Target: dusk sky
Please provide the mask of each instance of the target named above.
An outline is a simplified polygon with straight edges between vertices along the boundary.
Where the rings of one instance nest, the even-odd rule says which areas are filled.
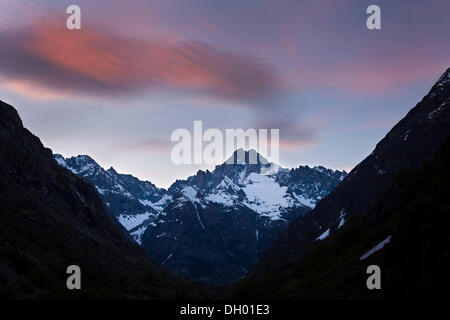
[[[202,120],[204,129],[280,128],[280,165],[287,167],[322,165],[329,168],[349,170],[368,155],[379,141],[428,91],[450,64],[450,0],[398,0],[394,1],[362,0],[290,0],[131,0],[125,1],[1,0],[0,5],[0,99],[17,108],[27,128],[42,139],[44,145],[65,156],[88,154],[106,169],[112,166],[120,173],[129,173],[162,187],[212,166],[176,165],[171,162],[170,151],[175,144],[169,140],[173,129],[184,128],[193,131],[193,120]],[[66,8],[72,4],[80,5],[82,30],[66,29]],[[381,30],[368,30],[366,9],[371,3],[381,7]]]

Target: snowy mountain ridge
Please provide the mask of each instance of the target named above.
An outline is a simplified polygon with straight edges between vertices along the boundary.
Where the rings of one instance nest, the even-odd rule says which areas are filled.
[[[60,155],[53,155],[58,163],[94,185],[107,205],[109,210],[153,259],[179,275],[206,282],[223,283],[238,279],[256,262],[260,253],[275,240],[278,234],[290,221],[314,208],[317,202],[331,192],[345,177],[347,173],[319,167],[300,166],[294,169],[286,169],[269,162],[253,150],[248,151],[238,150],[231,156],[235,159],[216,166],[214,170],[200,171],[184,180],[177,180],[167,189],[158,188],[150,182],[140,180],[130,175],[117,173],[113,168],[105,170],[89,156],[83,155],[66,159]],[[257,159],[256,163],[250,162],[249,159]]]
[[[317,202],[329,193],[333,187],[343,179],[346,175],[345,171],[337,171],[318,166],[311,168],[305,166],[294,169],[282,168],[269,162],[253,150],[244,152],[247,160],[238,158],[239,149],[234,154],[237,160],[234,164],[225,163],[217,167],[212,171],[201,171],[185,180],[178,180],[167,190],[157,187],[150,182],[140,180],[130,175],[119,174],[112,167],[106,171],[93,159],[87,155],[81,155],[65,159],[62,155],[57,154],[53,155],[59,164],[91,182],[103,197],[107,205],[123,226],[128,230],[136,229],[132,234],[136,241],[140,242],[139,236],[142,232],[142,227],[147,227],[151,222],[158,223],[158,215],[164,215],[164,210],[172,201],[176,201],[180,207],[189,200],[189,202],[206,205],[212,203],[225,207],[240,206],[245,206],[262,216],[275,220],[283,219],[280,213],[288,208],[303,207],[314,208]],[[326,183],[318,181],[311,183],[305,180],[306,172],[322,179],[330,179]],[[271,174],[262,173],[264,167],[276,167]],[[248,164],[248,158],[252,156],[259,159],[255,164]],[[208,181],[206,184],[200,181],[204,175]],[[173,197],[177,192],[181,192],[183,197]]]

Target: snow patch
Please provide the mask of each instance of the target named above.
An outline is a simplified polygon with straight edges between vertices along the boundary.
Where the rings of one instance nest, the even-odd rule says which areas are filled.
[[[247,198],[243,204],[263,216],[266,216],[273,220],[281,219],[280,212],[282,209],[294,206],[294,200],[287,193],[287,187],[282,187],[277,183],[273,177],[268,176],[255,173],[250,173],[244,182],[246,186],[242,188]]]
[[[375,252],[378,251],[383,248],[386,244],[390,242],[391,238],[391,234],[389,237],[382,241],[373,248],[372,249],[368,251],[360,257],[360,260],[364,260],[365,259],[371,255]]]
[[[142,244],[142,237],[147,228],[147,226],[142,226],[144,227],[139,228],[136,230],[130,233],[134,240],[140,245]]]
[[[104,193],[105,195],[105,190],[96,186],[95,187],[99,193],[103,195]]]
[[[55,158],[55,159],[59,165],[66,168],[67,166],[67,164],[65,160],[64,159],[64,158],[58,156],[56,157]]]
[[[437,113],[441,111],[446,104],[446,102],[443,103],[437,108],[433,111],[428,114],[428,119],[432,119],[435,115]]]
[[[340,219],[338,227],[339,230],[344,224],[345,222],[345,214],[346,216],[344,209],[341,209],[339,219]]]
[[[206,231],[206,229],[201,219],[198,211],[197,208],[195,208],[196,214],[199,222],[204,231]]]
[[[118,217],[118,221],[128,230],[130,230],[140,225],[141,224],[151,216],[153,215],[153,214],[149,212],[145,212],[147,213],[132,215],[123,215],[123,214]]]
[[[316,241],[325,239],[326,238],[329,236],[330,228],[329,228],[324,232],[317,238],[316,237]]]
[[[161,199],[155,202],[151,202],[150,200],[143,199],[139,199],[139,202],[144,205],[152,208],[160,214],[172,199],[172,197],[168,195],[164,195]]]
[[[316,200],[315,199],[307,198],[302,195],[298,195],[294,193],[295,198],[302,204],[306,206],[311,208],[312,209],[314,208],[316,204]]]
[[[238,198],[236,194],[240,189],[232,180],[225,176],[221,183],[214,188],[209,195],[205,197],[206,200],[214,203],[218,203],[229,207],[233,206],[234,202]],[[229,193],[231,189],[232,193]]]
[[[162,263],[163,266],[173,255],[173,253],[169,254],[169,255]]]

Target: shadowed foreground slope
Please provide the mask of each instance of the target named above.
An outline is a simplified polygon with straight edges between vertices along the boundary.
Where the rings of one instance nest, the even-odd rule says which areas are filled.
[[[233,297],[290,299],[305,298],[354,298],[448,297],[449,293],[444,291],[448,281],[450,238],[449,222],[450,194],[449,186],[450,86],[450,69],[447,69],[430,91],[377,145],[373,153],[355,167],[339,186],[327,197],[320,201],[314,210],[292,222],[280,236],[277,242],[267,250],[257,265],[237,287],[232,293]],[[369,291],[366,287],[366,267],[375,263],[381,266],[383,287],[381,291]],[[362,255],[390,236],[391,241],[384,248],[365,259],[360,260]]]
[[[12,107],[0,101],[0,297],[7,298],[133,298],[151,298],[162,299],[180,296],[186,297],[188,293],[197,298],[198,287],[177,279],[154,264],[136,244],[125,236],[125,231],[108,214],[94,187],[58,165],[53,158],[51,150],[44,148],[39,139],[24,128],[16,110]],[[82,290],[69,291],[66,287],[66,267],[73,264],[80,266],[82,273]]]
[[[341,230],[313,247],[298,264],[292,265],[278,272],[267,272],[242,282],[232,293],[233,298],[310,299],[354,299],[449,298],[448,285],[450,281],[450,254],[450,140],[448,140],[434,160],[424,163],[422,170],[416,173],[409,170],[399,174],[387,192],[379,198],[375,205],[367,210],[364,216],[353,216],[345,224]],[[368,290],[366,286],[366,267],[373,264],[381,267],[382,290]],[[362,260],[363,255],[390,235],[392,240],[381,249]]]

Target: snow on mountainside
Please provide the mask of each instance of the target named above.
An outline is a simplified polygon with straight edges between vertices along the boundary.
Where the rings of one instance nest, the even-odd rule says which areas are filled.
[[[216,167],[214,171],[201,171],[185,180],[177,180],[169,189],[169,193],[173,194],[187,187],[191,187],[203,194],[206,200],[228,206],[239,204],[245,205],[259,214],[271,216],[275,220],[280,218],[278,213],[286,208],[305,206],[313,209],[317,202],[329,193],[346,175],[345,171],[336,171],[322,167],[315,167],[301,166],[295,169],[286,169],[270,163],[256,152],[252,150],[245,152],[241,150],[245,155],[246,160],[238,159],[239,149],[234,154],[235,160],[234,164],[225,163]],[[249,157],[254,157],[258,159],[257,164],[249,164]]]
[[[195,279],[217,283],[230,281],[240,277],[255,263],[260,252],[266,248],[275,238],[280,230],[296,217],[314,208],[317,202],[328,194],[345,177],[346,173],[319,167],[311,168],[305,165],[294,169],[286,169],[270,163],[254,150],[246,151],[239,149],[233,154],[234,164],[223,163],[211,171],[200,171],[184,180],[178,180],[167,190],[159,188],[147,181],[142,181],[130,175],[119,174],[112,168],[105,170],[90,157],[84,155],[67,159],[58,154],[54,156],[60,165],[69,169],[92,183],[100,193],[110,210],[138,243],[142,245],[152,258],[178,274]],[[206,271],[202,273],[194,269],[213,261],[223,261],[223,269],[219,272]],[[211,256],[203,262],[193,265],[192,258],[204,259],[205,256]],[[192,231],[208,234],[199,239]],[[257,159],[256,163],[250,162],[249,159]],[[206,240],[207,246],[200,250]],[[216,263],[212,268],[219,268]]]
[[[261,169],[268,161],[252,150],[241,154],[247,155],[247,160],[236,158],[236,163],[231,165],[225,163],[217,167],[213,172],[201,171],[185,180],[178,180],[167,190],[158,188],[148,181],[142,181],[130,175],[119,174],[112,168],[105,170],[89,156],[83,155],[66,159],[58,154],[53,155],[59,164],[91,182],[103,197],[107,205],[123,226],[129,231],[139,226],[147,226],[150,221],[158,222],[157,218],[171,201],[179,201],[179,206],[183,205],[183,200],[200,203],[196,197],[197,193],[201,193],[203,203],[213,203],[228,207],[236,205],[243,205],[261,215],[274,220],[282,219],[280,212],[290,208],[306,206],[312,209],[318,201],[329,193],[345,176],[345,172],[335,171],[321,167],[310,168],[305,166],[290,170],[278,167],[269,174],[263,174]],[[258,159],[258,164],[247,164],[248,158],[253,152]],[[179,191],[186,197],[173,200],[173,195]],[[135,229],[135,239],[139,241],[138,234]],[[240,151],[236,151],[234,157],[238,156]]]
[[[158,188],[151,183],[146,181],[142,181],[130,175],[119,174],[112,168],[105,170],[90,157],[86,155],[82,155],[66,159],[59,154],[55,154],[54,158],[60,165],[68,169],[92,183],[101,195],[109,209],[122,225],[128,230],[130,230],[140,225],[156,220],[158,216],[170,200],[171,202],[171,197],[166,194],[166,190]]]
[[[268,216],[272,219],[280,219],[280,211],[286,208],[303,205],[297,201],[295,197],[287,193],[287,186],[282,187],[278,184],[273,177],[262,175],[256,173],[252,173],[245,179],[244,183],[245,187],[242,189],[246,195],[246,200],[244,204],[256,212],[264,216]]]

